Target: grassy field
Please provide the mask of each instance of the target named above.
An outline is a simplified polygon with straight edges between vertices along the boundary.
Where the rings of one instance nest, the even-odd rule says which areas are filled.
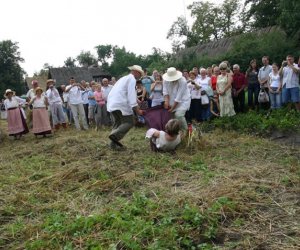
[[[26,136],[19,141],[10,140],[5,135],[0,146],[0,248],[5,249],[283,249],[300,249],[300,211],[299,207],[300,148],[277,144],[269,140],[233,132],[225,132],[217,129],[194,139],[192,146],[182,145],[174,155],[150,152],[149,144],[144,138],[145,128],[132,129],[123,141],[128,150],[120,152],[112,152],[107,147],[109,129],[98,132],[93,130],[78,132],[70,128],[65,131],[59,131],[51,138],[37,139],[31,134]],[[6,123],[1,121],[0,126],[4,132]]]

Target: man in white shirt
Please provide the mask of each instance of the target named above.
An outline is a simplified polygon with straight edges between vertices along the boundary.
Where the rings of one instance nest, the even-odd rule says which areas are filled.
[[[75,80],[72,76],[70,79],[70,83],[71,84],[66,87],[66,92],[70,93],[69,94],[69,103],[72,113],[76,129],[81,131],[81,128],[79,122],[79,116],[80,116],[84,130],[88,130],[88,126],[87,122],[83,105],[82,94],[81,90],[85,90],[84,89],[80,84],[75,82]]]
[[[297,64],[294,63],[294,57],[290,55],[286,56],[286,61],[283,62],[280,70],[280,74],[281,74],[283,78],[282,81],[283,88],[282,89],[282,95],[283,103],[285,104],[290,103],[294,103],[296,107],[297,110],[300,111],[300,106],[299,85],[299,77],[300,69]]]
[[[139,115],[142,115],[143,113],[139,108],[137,103],[136,86],[136,80],[141,78],[143,75],[143,71],[141,67],[137,65],[133,65],[135,66],[127,67],[132,71],[128,75],[121,78],[117,81],[112,89],[109,94],[107,100],[107,109],[111,114],[113,128],[109,138],[111,141],[110,147],[113,149],[123,148],[123,145],[119,142],[127,133],[134,125],[134,118],[133,116],[134,112]]]
[[[261,88],[265,88],[266,91],[268,91],[268,88],[267,83],[269,79],[269,75],[272,71],[272,67],[273,66],[269,65],[269,57],[267,56],[263,56],[262,59],[263,66],[259,69],[258,78],[258,80],[260,84]]]
[[[185,132],[188,129],[187,122],[185,118],[185,114],[188,109],[189,111],[191,101],[190,94],[187,83],[186,79],[183,77],[181,72],[176,70],[176,68],[172,67],[167,69],[167,73],[163,74],[163,93],[165,102],[164,103],[164,107],[174,114],[174,118],[178,119],[181,123],[182,128]]]

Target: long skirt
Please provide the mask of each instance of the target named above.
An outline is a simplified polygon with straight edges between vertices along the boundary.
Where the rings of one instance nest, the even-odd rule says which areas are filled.
[[[16,108],[14,109],[9,109],[7,112],[8,131],[9,135],[18,135],[25,134],[29,132],[25,119],[22,112],[20,108]]]
[[[45,109],[47,108],[35,108],[37,109],[33,109],[33,133],[36,135],[40,135],[51,134],[51,128],[48,113],[49,112]]]

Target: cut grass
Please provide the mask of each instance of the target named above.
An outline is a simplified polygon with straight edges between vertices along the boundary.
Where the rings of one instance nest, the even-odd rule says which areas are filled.
[[[4,249],[246,249],[298,249],[300,245],[299,205],[300,149],[296,147],[280,145],[264,139],[236,133],[218,130],[205,134],[190,147],[182,145],[174,155],[150,152],[149,142],[144,140],[145,128],[131,130],[124,140],[124,144],[128,147],[127,151],[121,152],[110,151],[107,147],[109,130],[80,132],[70,129],[56,133],[53,138],[35,139],[32,135],[28,135],[20,141],[13,141],[5,138],[1,145],[0,166],[0,246]],[[5,131],[5,123],[1,121],[1,127]]]

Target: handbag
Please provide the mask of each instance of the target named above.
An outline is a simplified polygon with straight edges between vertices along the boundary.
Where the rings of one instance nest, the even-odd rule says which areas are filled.
[[[258,96],[258,102],[261,103],[268,103],[269,101],[269,96],[267,92],[266,92],[264,88],[261,88]]]
[[[209,97],[205,94],[206,95],[201,95],[201,103],[202,105],[206,105],[209,104]]]

